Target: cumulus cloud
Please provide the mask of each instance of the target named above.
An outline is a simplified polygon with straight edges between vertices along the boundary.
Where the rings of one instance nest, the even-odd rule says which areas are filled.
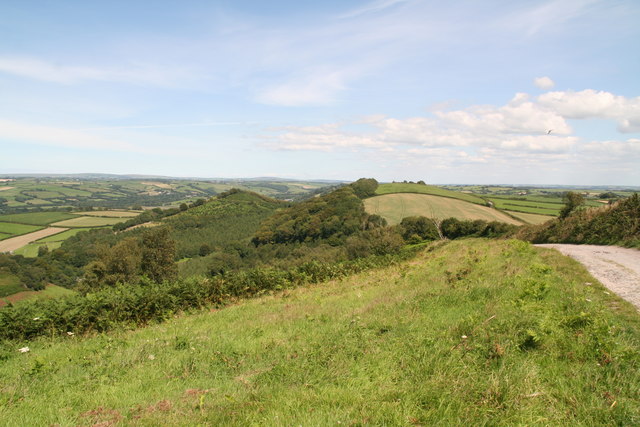
[[[511,168],[513,164],[530,170],[534,167],[555,167],[559,172],[567,164],[594,164],[602,171],[616,164],[627,165],[640,162],[640,139],[629,139],[625,141],[588,141],[574,135],[568,119],[586,120],[593,118],[616,120],[621,130],[636,129],[640,123],[638,112],[639,98],[627,98],[604,92],[587,90],[579,92],[549,92],[536,97],[520,92],[503,106],[477,105],[452,111],[436,110],[427,116],[398,119],[381,115],[369,115],[353,122],[301,127],[295,126],[268,130],[265,143],[270,149],[333,152],[356,152],[371,156],[384,152],[386,161],[393,159],[400,164],[415,165],[428,159],[430,166],[446,168],[457,167],[480,167],[484,165],[500,165]],[[358,132],[353,131],[353,125],[357,126]]]
[[[552,89],[555,85],[554,81],[550,78],[546,76],[542,77],[534,78],[534,82],[535,86],[541,89],[546,90]]]
[[[604,119],[611,119],[617,122],[619,131],[627,133],[634,132],[640,132],[640,97],[630,98],[613,94],[609,92],[587,89],[579,92],[571,91],[562,91],[550,92],[540,95],[537,99],[538,104],[566,118],[573,119],[587,119],[591,118]]]

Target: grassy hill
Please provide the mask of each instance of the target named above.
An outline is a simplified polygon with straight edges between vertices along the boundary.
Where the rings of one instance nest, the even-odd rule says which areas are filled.
[[[364,200],[366,211],[371,214],[376,214],[385,218],[389,224],[398,224],[403,218],[411,216],[418,216],[446,218],[453,217],[463,220],[475,220],[480,219],[488,221],[497,221],[521,226],[521,222],[497,210],[458,199],[424,194],[396,193],[373,197]]]
[[[213,253],[226,245],[239,242],[247,243],[263,221],[288,204],[254,193],[243,191],[231,190],[214,198],[202,205],[164,219],[163,223],[168,225],[172,228],[171,237],[176,240],[177,255],[179,259],[197,257],[203,244],[208,246]],[[190,274],[206,272],[205,260],[195,261],[189,260],[187,263],[204,265],[193,269],[186,265],[181,266],[182,270],[186,270]]]
[[[544,425],[631,425],[640,423],[640,320],[632,306],[606,292],[576,263],[554,251],[538,249],[519,241],[465,240],[435,246],[412,261],[320,285],[279,292],[219,310],[204,311],[139,330],[124,331],[87,338],[65,335],[62,342],[49,339],[3,344],[0,350],[0,418],[16,425],[160,425]],[[30,352],[17,352],[27,344]]]

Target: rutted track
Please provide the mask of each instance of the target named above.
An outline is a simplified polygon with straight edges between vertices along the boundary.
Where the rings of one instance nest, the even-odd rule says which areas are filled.
[[[588,245],[554,244],[540,244],[536,246],[555,249],[575,259],[584,265],[590,273],[594,277],[612,291],[631,303],[640,311],[640,250],[610,246]]]

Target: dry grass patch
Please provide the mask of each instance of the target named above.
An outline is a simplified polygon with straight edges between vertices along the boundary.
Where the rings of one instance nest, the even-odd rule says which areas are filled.
[[[497,210],[456,199],[423,194],[403,193],[395,193],[374,197],[364,200],[365,208],[368,213],[380,215],[393,225],[400,223],[403,218],[411,216],[418,216],[447,218],[452,217],[464,220],[474,220],[497,221],[522,226],[521,222]]]

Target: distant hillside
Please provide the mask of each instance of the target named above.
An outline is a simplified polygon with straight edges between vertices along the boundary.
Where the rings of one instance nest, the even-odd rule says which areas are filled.
[[[426,194],[457,199],[485,206],[487,206],[487,202],[482,198],[472,194],[449,190],[435,186],[429,185],[409,183],[389,183],[385,184],[380,184],[376,191],[376,195],[381,195],[397,193],[415,193]]]
[[[230,190],[214,198],[200,206],[195,207],[164,219],[163,223],[168,225],[172,228],[171,237],[176,240],[178,258],[194,257],[198,255],[202,245],[206,245],[212,250],[219,246],[233,242],[248,241],[258,229],[261,223],[281,208],[286,207],[286,203],[254,193],[240,190]]]
[[[640,197],[637,193],[632,196],[608,206],[597,208],[581,209],[574,212],[568,217],[564,219],[556,219],[540,225],[524,227],[516,233],[516,237],[536,243],[565,243],[588,244],[617,244],[636,247],[640,247]]]

